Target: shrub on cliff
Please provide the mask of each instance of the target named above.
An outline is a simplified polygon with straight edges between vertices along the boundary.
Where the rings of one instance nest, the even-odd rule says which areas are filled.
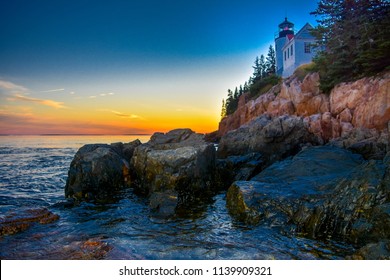
[[[313,61],[312,63],[304,64],[298,67],[294,72],[294,76],[296,77],[302,82],[306,76],[310,73],[317,72],[317,66]]]
[[[251,85],[250,88],[249,93],[250,91],[250,97],[253,98],[265,93],[275,85],[279,83],[281,81],[281,77],[278,76],[274,74],[272,74],[260,80],[259,80]]]

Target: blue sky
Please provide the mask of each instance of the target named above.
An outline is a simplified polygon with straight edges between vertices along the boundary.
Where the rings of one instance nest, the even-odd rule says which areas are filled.
[[[256,1],[250,0],[232,1],[210,0],[186,1],[171,0],[127,1],[122,0],[100,1],[44,1],[7,0],[0,3],[0,117],[7,121],[7,129],[2,129],[0,133],[21,133],[37,124],[37,134],[45,127],[45,122],[49,122],[47,127],[56,122],[56,116],[63,122],[67,122],[65,115],[74,117],[67,120],[69,124],[77,120],[78,114],[89,127],[103,125],[96,120],[96,114],[110,111],[119,112],[123,115],[140,117],[115,122],[105,133],[150,132],[155,124],[157,130],[166,130],[174,128],[176,118],[188,121],[189,126],[194,125],[199,130],[217,129],[221,101],[226,95],[227,89],[245,82],[251,73],[253,62],[256,56],[266,52],[274,37],[278,25],[286,16],[300,28],[307,22],[315,24],[315,18],[308,14],[316,8],[316,1]],[[57,104],[43,101],[52,101],[63,105],[52,108],[48,104]],[[18,120],[18,127],[12,128],[13,117]],[[21,116],[25,116],[26,122],[24,126]],[[40,115],[40,111],[45,111],[45,116]],[[64,130],[57,133],[68,133]]]

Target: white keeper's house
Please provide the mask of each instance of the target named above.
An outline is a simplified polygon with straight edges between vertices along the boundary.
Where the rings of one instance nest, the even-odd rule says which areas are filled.
[[[288,21],[286,16],[284,21],[279,26],[279,30],[275,37],[276,66],[276,73],[284,78],[292,75],[296,68],[303,64],[310,63],[315,55],[317,50],[313,46],[316,40],[314,36],[309,31],[314,27],[307,22],[295,35],[294,28],[294,24]]]

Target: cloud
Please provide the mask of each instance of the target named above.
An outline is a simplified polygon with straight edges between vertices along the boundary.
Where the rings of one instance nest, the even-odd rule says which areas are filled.
[[[90,96],[88,97],[92,99],[98,97],[96,96]]]
[[[28,89],[23,86],[15,84],[11,82],[3,80],[0,80],[0,90],[5,90],[9,93],[22,93],[26,94],[28,91]]]
[[[53,121],[47,120],[28,114],[19,114],[6,112],[0,109],[0,120],[2,124],[0,127],[0,134],[138,134],[153,133],[142,128],[132,127],[127,125],[123,126],[105,124],[81,121],[76,123],[67,121]]]
[[[107,92],[109,93],[104,93],[98,94],[103,97],[108,96],[112,96],[115,94],[112,92]]]
[[[0,110],[0,120],[3,121],[23,122],[26,122],[35,119],[32,114],[28,114],[12,113],[8,112],[4,110]]]
[[[63,88],[58,88],[60,89],[55,89],[43,91],[41,91],[41,93],[45,93],[58,92],[66,90]]]
[[[112,110],[104,110],[110,112],[119,117],[124,118],[133,119],[137,119],[144,120],[144,118],[140,116],[133,114],[127,114]]]
[[[0,120],[2,124],[0,130],[0,134],[13,134],[22,127],[28,127],[30,126],[37,120],[36,117],[29,113],[21,113],[9,112],[5,110],[0,109]]]
[[[64,104],[63,102],[59,102],[52,100],[39,99],[30,97],[27,97],[20,94],[15,94],[10,100],[16,101],[14,100],[16,100],[28,102],[31,102],[47,106],[58,109],[67,108],[62,104]]]

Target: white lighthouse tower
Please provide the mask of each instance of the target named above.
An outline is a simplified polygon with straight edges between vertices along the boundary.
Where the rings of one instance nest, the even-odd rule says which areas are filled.
[[[275,39],[276,64],[276,74],[282,76],[283,72],[283,48],[286,43],[286,40],[290,39],[291,40],[294,36],[294,24],[288,21],[286,16],[284,21],[280,24],[279,25],[279,32],[276,34]]]

